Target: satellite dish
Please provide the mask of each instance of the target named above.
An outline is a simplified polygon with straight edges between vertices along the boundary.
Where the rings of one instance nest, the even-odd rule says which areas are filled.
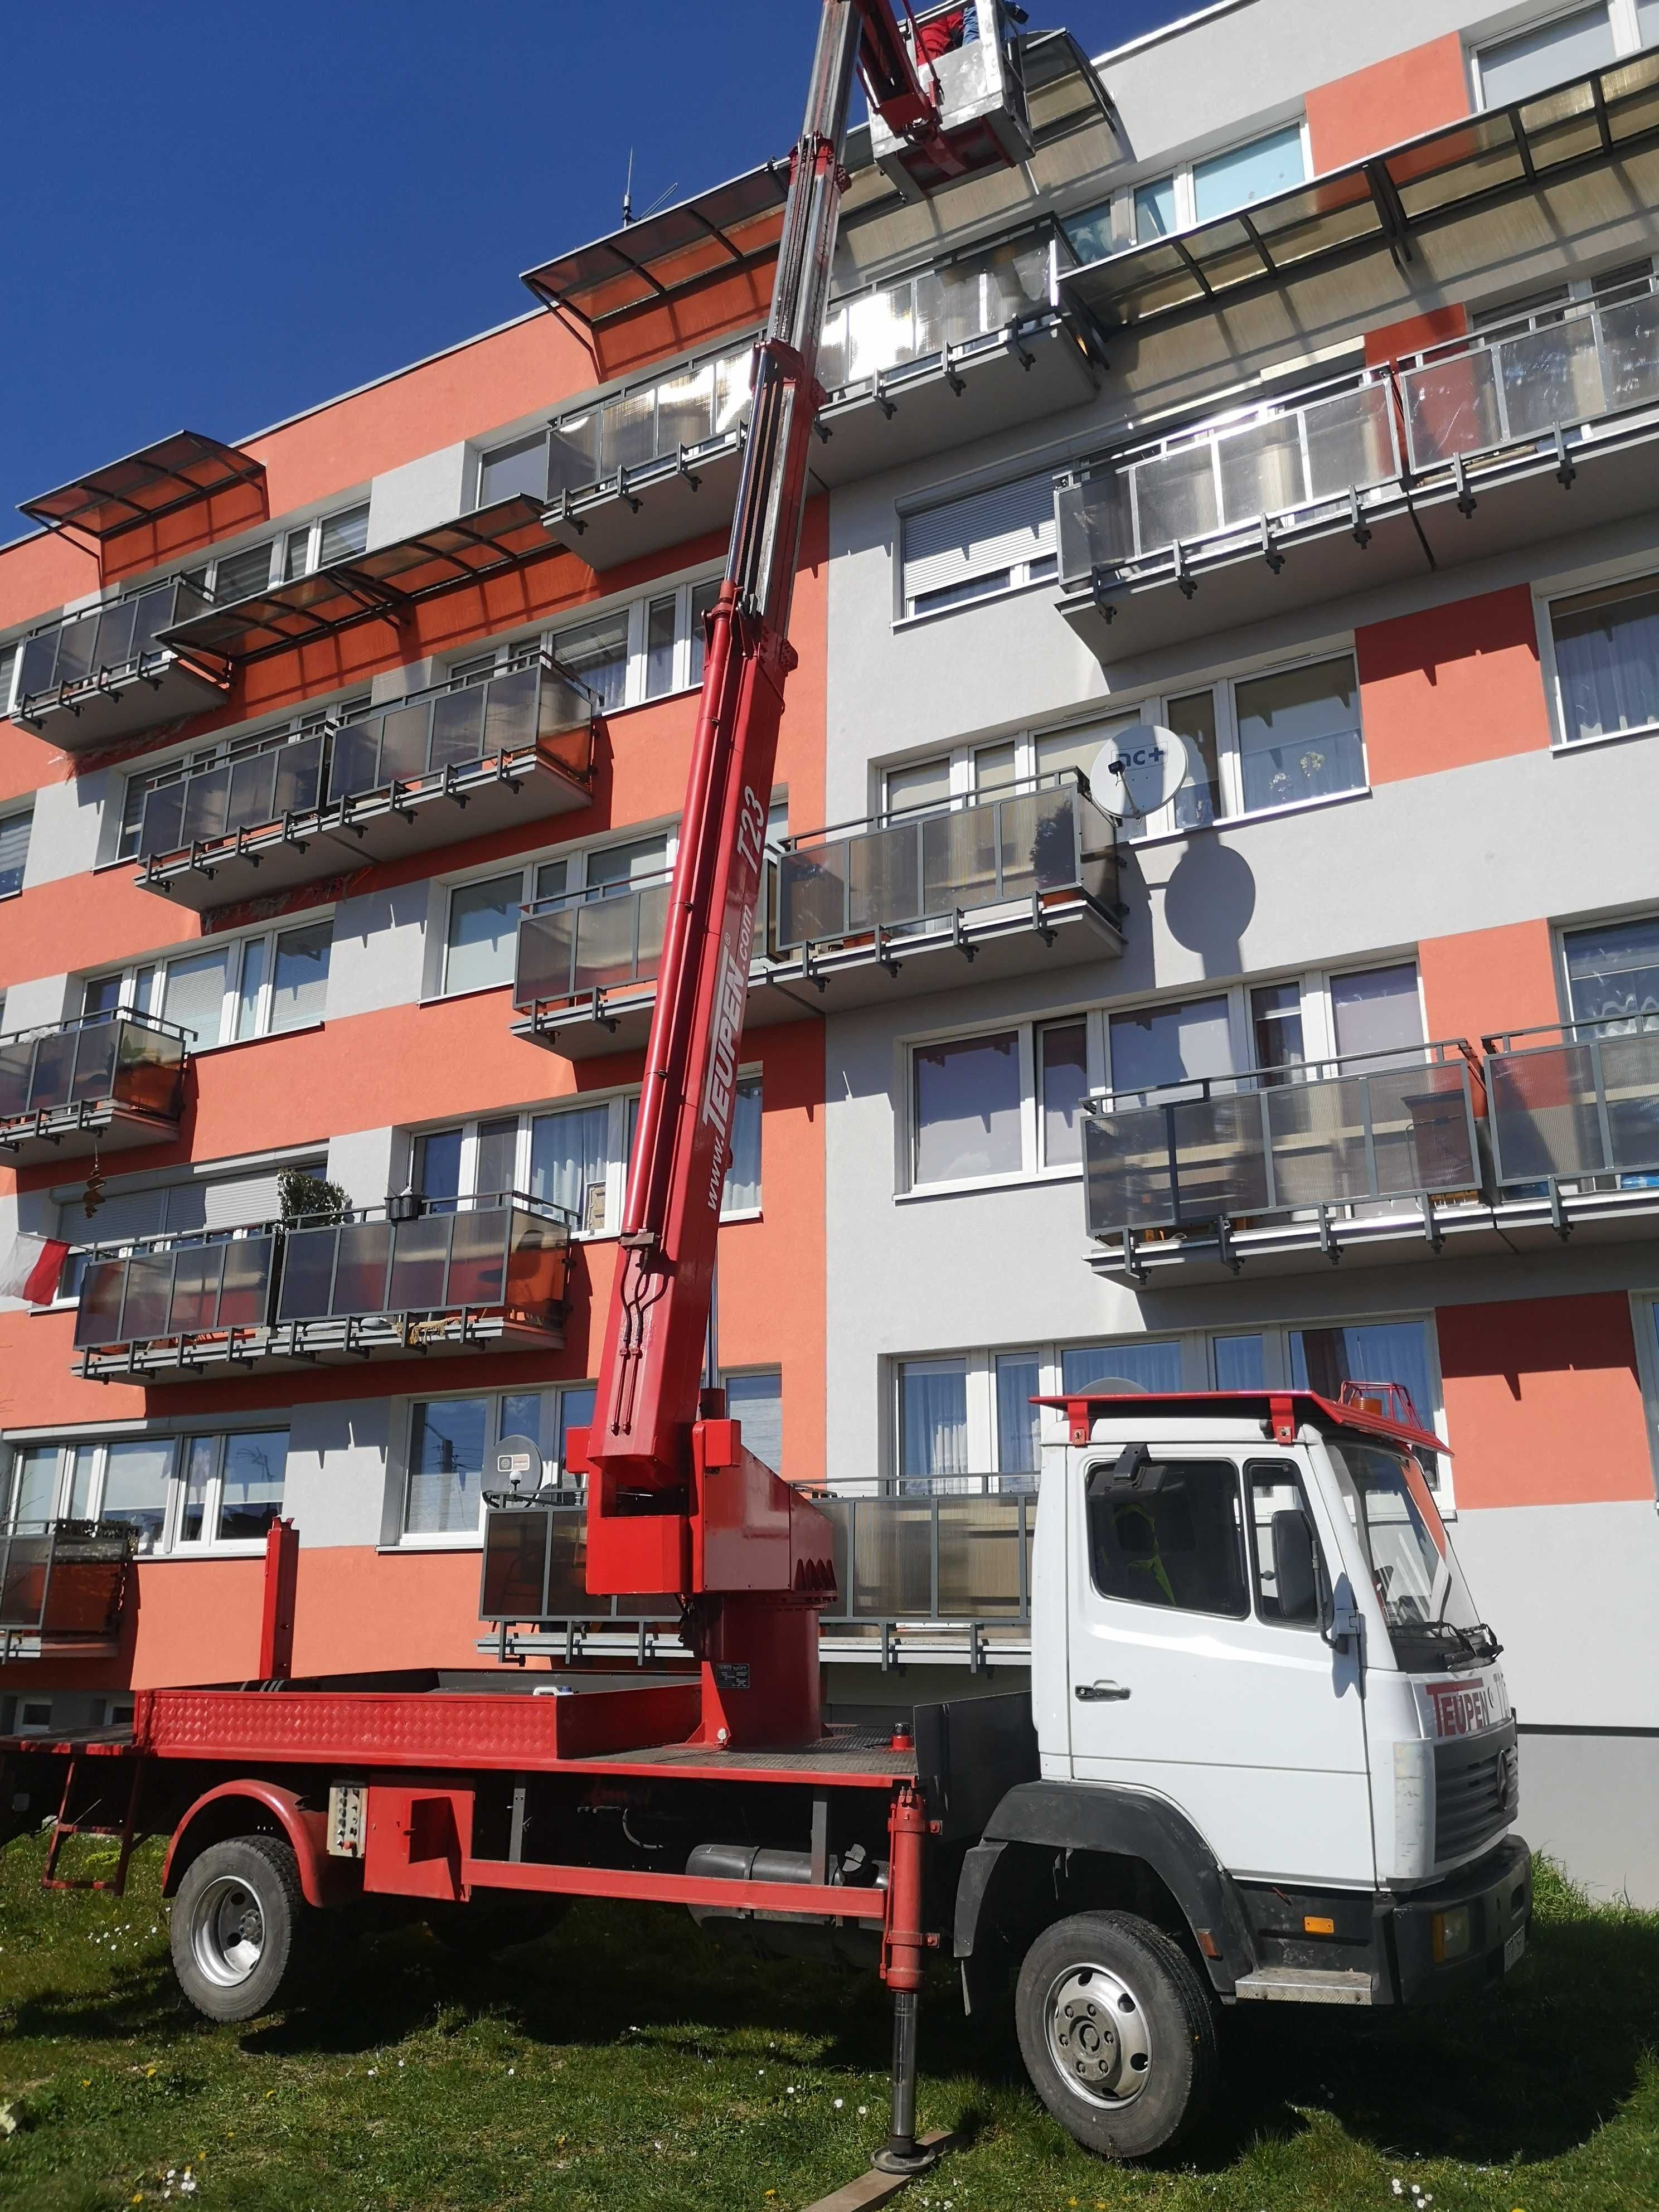
[[[512,1436],[501,1439],[492,1455],[492,1470],[498,1482],[511,1496],[532,1495],[542,1486],[544,1465],[541,1450],[534,1440],[524,1436]]]
[[[1103,746],[1089,780],[1097,797],[1116,816],[1146,817],[1168,805],[1192,776],[1192,762],[1184,739],[1164,726],[1138,722],[1112,734]]]
[[[1147,1395],[1147,1386],[1143,1382],[1121,1376],[1105,1376],[1090,1382],[1085,1391],[1078,1395],[1087,1396]]]

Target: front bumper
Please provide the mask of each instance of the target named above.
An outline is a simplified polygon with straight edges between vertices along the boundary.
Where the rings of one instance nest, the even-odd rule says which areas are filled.
[[[1475,1991],[1501,1980],[1520,1951],[1508,1949],[1516,1936],[1524,1943],[1532,1909],[1531,1854],[1522,1839],[1511,1834],[1480,1860],[1443,1882],[1395,1898],[1385,1919],[1387,1971],[1395,1986],[1387,1996],[1379,1988],[1376,2001],[1410,2004]],[[1468,1946],[1455,1957],[1436,1958],[1436,1917],[1464,1911],[1468,1914]]]

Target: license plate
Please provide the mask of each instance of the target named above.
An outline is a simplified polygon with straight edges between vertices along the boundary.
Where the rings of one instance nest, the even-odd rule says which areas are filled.
[[[1524,1928],[1513,1932],[1505,1942],[1504,1952],[1504,1969],[1506,1973],[1518,1964],[1523,1954],[1526,1939],[1526,1932]]]

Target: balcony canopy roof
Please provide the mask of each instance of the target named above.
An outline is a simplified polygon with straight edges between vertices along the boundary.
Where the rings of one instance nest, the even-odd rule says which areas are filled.
[[[1155,381],[1147,356],[1169,356],[1158,336],[1166,328],[1207,316],[1224,328],[1227,356],[1298,338],[1316,344],[1334,331],[1359,329],[1477,288],[1484,273],[1530,254],[1557,256],[1572,236],[1593,236],[1599,249],[1623,245],[1619,225],[1650,221],[1651,179],[1626,167],[1632,154],[1659,141],[1659,54],[1646,54],[1602,69],[1532,99],[1471,117],[1174,236],[1119,252],[1060,276],[1061,293],[1107,337],[1121,333],[1113,360],[1134,385]],[[1158,361],[1164,376],[1188,363]]]
[[[79,531],[102,542],[199,502],[235,484],[260,481],[264,465],[238,448],[192,431],[182,430],[142,450],[92,471],[69,483],[21,503],[20,511],[50,529]]]
[[[246,663],[333,635],[360,623],[399,613],[409,605],[564,550],[542,526],[542,503],[527,494],[520,494],[464,517],[343,560],[231,605],[215,606],[160,634],[167,645],[210,652],[232,662]]]
[[[540,300],[573,320],[596,330],[653,302],[660,304],[742,270],[770,264],[781,239],[789,163],[785,160],[769,163],[526,272],[522,279]],[[1092,125],[1109,134],[1100,153],[1103,163],[1118,150],[1112,111],[1087,57],[1069,33],[1055,30],[1025,40],[1025,77],[1034,137],[1039,149]],[[867,125],[848,133],[847,160],[853,176],[842,207],[843,236],[876,217],[890,216],[915,234],[914,243],[937,242],[940,222],[932,211],[912,210],[870,158]],[[1014,192],[1020,210],[1028,213],[1038,198],[1018,171],[1011,170],[950,189],[951,229],[973,223]],[[883,258],[906,242],[883,235],[877,252]],[[860,266],[871,255],[854,254]],[[994,196],[981,210],[985,191]]]

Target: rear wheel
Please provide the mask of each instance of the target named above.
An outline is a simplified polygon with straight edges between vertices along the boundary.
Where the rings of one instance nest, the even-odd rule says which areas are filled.
[[[242,2021],[269,2009],[289,1992],[303,1959],[314,1914],[305,1903],[293,1849],[282,1838],[257,1833],[211,1844],[189,1866],[179,1886],[172,1910],[171,1947],[176,1975],[185,1996],[197,2009],[216,2021]]]
[[[1146,2157],[1171,2145],[1197,2121],[1213,2092],[1218,2063],[1212,1998],[1184,1952],[1153,1924],[1127,1912],[1103,1911],[1080,1914],[1049,1927],[1035,1941],[1021,1967],[1016,2000],[1016,2028],[1028,2074],[1048,2109],[1079,2144],[1102,2155],[1123,2160]]]

